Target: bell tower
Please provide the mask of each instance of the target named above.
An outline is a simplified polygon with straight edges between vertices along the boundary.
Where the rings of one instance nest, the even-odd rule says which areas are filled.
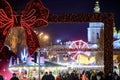
[[[91,22],[89,23],[88,32],[88,42],[93,44],[96,43],[97,43],[97,42],[100,37],[100,31],[103,27],[104,29],[104,23],[100,22]]]

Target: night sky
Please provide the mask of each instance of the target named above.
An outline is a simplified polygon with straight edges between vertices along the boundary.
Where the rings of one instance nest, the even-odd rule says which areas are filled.
[[[45,7],[48,8],[49,12],[52,13],[92,13],[93,11],[94,5],[96,0],[41,0]],[[119,13],[120,15],[120,10],[119,6],[120,6],[119,0],[99,0],[101,11],[102,12],[110,12],[114,13],[115,17],[116,26],[119,27],[120,27],[120,18]],[[23,11],[27,3],[28,2],[31,0],[8,0],[8,3],[9,1],[11,5],[14,10],[14,11],[19,12]]]
[[[59,23],[55,24],[53,23],[49,23],[47,27],[36,29],[40,31],[40,32],[44,32],[50,36],[50,41],[55,42],[55,44],[57,40],[61,40],[63,42],[67,41],[71,41],[80,40],[80,39],[86,42],[88,41],[87,38],[87,33],[88,23]]]
[[[49,12],[52,13],[92,13],[94,12],[93,7],[94,9],[94,5],[96,0],[41,0],[45,7],[48,8]],[[47,31],[47,33],[52,37],[52,41],[54,39],[69,40],[82,39],[86,41],[87,41],[87,34],[86,29],[87,31],[88,24],[84,23],[86,24],[69,24],[71,23],[65,24],[50,24],[49,22],[48,27],[42,28],[44,29],[39,29],[40,31],[44,30],[42,31]],[[114,13],[115,17],[115,24],[118,30],[119,28],[120,30],[120,15],[119,17],[120,12],[119,4],[120,4],[118,1],[120,0],[99,0],[101,10],[99,11],[104,12],[110,12]],[[26,5],[30,0],[8,0],[8,3],[9,1],[11,5],[13,9],[13,10],[19,13],[21,13],[24,9]],[[83,26],[85,27],[83,30]],[[69,29],[68,27],[69,25]]]

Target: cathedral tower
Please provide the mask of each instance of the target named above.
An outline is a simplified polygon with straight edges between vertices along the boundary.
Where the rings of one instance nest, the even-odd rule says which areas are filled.
[[[100,22],[91,22],[89,23],[88,32],[88,42],[93,44],[96,43],[97,43],[97,42],[100,37],[100,31],[103,27],[104,29],[104,23]]]

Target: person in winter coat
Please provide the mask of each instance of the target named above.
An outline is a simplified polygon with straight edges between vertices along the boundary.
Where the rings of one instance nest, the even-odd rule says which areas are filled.
[[[17,76],[16,78],[16,74],[14,72],[13,75],[11,79],[9,80],[19,80]]]
[[[42,78],[42,80],[49,80],[49,77],[48,72],[45,72],[45,73]]]
[[[49,72],[48,78],[50,79],[48,80],[55,80],[55,78],[52,73],[53,72]]]

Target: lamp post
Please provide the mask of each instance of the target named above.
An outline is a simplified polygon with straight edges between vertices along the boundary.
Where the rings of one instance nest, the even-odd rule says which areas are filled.
[[[49,35],[44,35],[44,33],[42,32],[38,34],[39,44],[41,44],[41,41],[44,40],[46,41],[49,37],[47,36]],[[38,51],[38,66],[39,64],[38,71],[38,80],[40,80],[40,59],[41,47]]]
[[[39,65],[38,72],[38,80],[40,80],[40,51],[42,50],[39,50],[38,53],[38,67]]]

